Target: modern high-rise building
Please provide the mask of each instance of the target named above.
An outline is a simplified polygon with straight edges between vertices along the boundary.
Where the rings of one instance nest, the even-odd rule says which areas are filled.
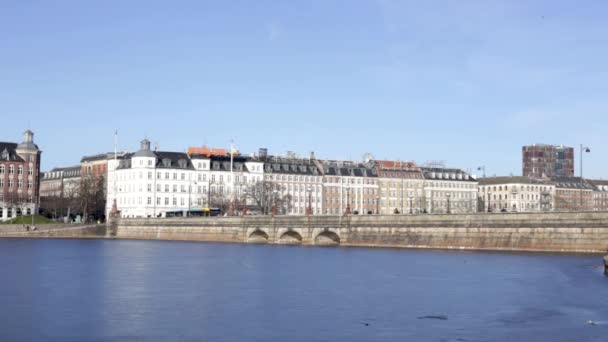
[[[574,177],[574,151],[572,147],[568,147],[561,145],[534,144],[534,145],[523,146],[522,150],[523,168],[523,176],[532,178],[555,177]]]

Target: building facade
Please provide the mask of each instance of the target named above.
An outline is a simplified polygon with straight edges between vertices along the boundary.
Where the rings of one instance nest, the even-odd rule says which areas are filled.
[[[238,156],[232,158],[224,156],[210,156],[195,154],[190,155],[182,152],[150,151],[150,141],[146,139],[141,142],[141,149],[133,154],[128,154],[120,158],[108,160],[108,167],[106,211],[108,217],[113,214],[114,206],[120,216],[129,218],[144,217],[162,217],[170,215],[182,216],[189,211],[203,207],[225,205],[227,209],[237,211],[239,206],[248,205],[245,188],[263,179],[263,163],[252,159]]]
[[[536,144],[534,145],[523,146],[522,151],[523,170],[521,174],[525,177],[535,178],[554,177],[574,177],[574,148],[561,145],[556,145]]]
[[[78,166],[59,168],[55,168],[48,172],[43,173],[40,183],[40,198],[51,197],[68,197],[74,194],[77,190],[81,180],[81,172],[82,168],[79,164]]]
[[[330,215],[359,214],[373,214],[378,212],[378,177],[377,172],[372,163],[357,163],[349,161],[336,161],[324,160],[319,162],[319,167],[323,175],[323,206],[322,213]]]
[[[556,193],[556,186],[551,181],[517,176],[519,177],[495,177],[483,178],[479,180],[478,193],[478,210],[485,212],[528,212],[553,211],[555,207]]]
[[[264,180],[276,185],[274,189],[280,193],[269,193],[270,196],[277,198],[283,198],[286,202],[278,212],[278,214],[305,215],[310,207],[310,214],[319,214],[323,212],[323,201],[324,197],[323,188],[323,176],[314,159],[309,159],[299,158],[292,156],[285,157],[271,156],[265,156],[265,153],[261,153],[260,157],[264,162],[263,173]]]
[[[555,206],[556,211],[593,211],[594,205],[594,187],[586,180],[582,179],[579,177],[555,177],[550,180],[556,185]]]
[[[23,140],[20,144],[8,142],[0,142],[0,221],[8,220],[21,215],[30,215],[33,213],[37,213],[39,200],[40,172],[41,151],[34,142],[34,133],[28,130],[23,135]]]
[[[424,176],[423,192],[421,198],[422,206],[420,209],[425,213],[472,213],[477,211],[477,192],[478,182],[472,176],[460,169],[439,167],[422,167],[421,170]]]
[[[593,187],[593,211],[608,211],[608,180],[587,180]]]
[[[413,162],[390,161],[382,160],[377,160],[373,162],[378,174],[379,202],[379,208],[378,212],[381,214],[394,214],[405,213],[414,214],[424,212],[425,206],[423,202],[424,194],[424,176],[421,169]]]

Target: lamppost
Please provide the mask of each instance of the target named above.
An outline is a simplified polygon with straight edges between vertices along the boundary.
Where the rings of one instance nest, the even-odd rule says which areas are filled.
[[[308,187],[307,189],[308,195],[308,206],[306,210],[306,215],[308,216],[312,215],[311,197],[312,193],[312,187]]]
[[[276,199],[278,191],[279,190],[275,189],[272,191],[273,195],[272,200],[273,198],[272,204],[273,202],[272,211],[272,216],[274,217],[276,214],[277,213],[276,202],[277,199]]]
[[[346,188],[347,194],[347,204],[344,215],[350,215],[351,210],[350,207],[350,187],[348,187]]]
[[[191,201],[191,197],[192,189],[193,185],[192,184],[196,185],[198,183],[195,181],[190,181],[189,188],[188,206],[187,217],[190,217],[191,215],[191,207],[192,209]]]
[[[410,215],[413,214],[413,207],[412,209],[413,203],[413,196],[410,192],[409,197],[409,213]]]
[[[487,196],[488,200],[487,203],[488,201],[488,207],[487,212],[489,213],[493,212],[491,210],[491,203],[490,205],[491,198],[491,194],[488,190]]]
[[[447,213],[449,214],[451,213],[450,206],[450,200],[451,194],[449,193],[446,194],[447,200]]]
[[[583,208],[583,188],[584,184],[583,173],[583,152],[587,153],[591,153],[591,149],[588,147],[584,147],[582,143],[580,146],[580,173],[581,177],[580,198],[580,210],[584,209]]]
[[[486,169],[485,165],[481,165],[483,166],[480,166],[476,169],[479,171],[483,171],[482,175],[484,175],[481,177],[486,178]]]

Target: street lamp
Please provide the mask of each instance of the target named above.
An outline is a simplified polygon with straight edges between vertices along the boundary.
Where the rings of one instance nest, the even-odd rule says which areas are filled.
[[[350,215],[351,210],[350,205],[350,187],[348,187],[346,188],[347,194],[347,204],[344,215]]]
[[[409,197],[409,213],[410,215],[413,214],[413,207],[412,209],[413,203],[413,196],[410,192]]]
[[[483,166],[480,166],[476,169],[479,171],[483,171],[483,178],[487,177],[486,176],[486,169],[485,165],[481,165]]]
[[[196,185],[198,183],[195,181],[190,181],[189,188],[188,206],[187,216],[190,217],[191,215],[191,210],[192,206],[191,204],[191,200],[192,186],[193,188],[192,184]]]
[[[309,216],[312,214],[311,198],[312,192],[312,187],[308,187],[307,189],[308,195],[308,206],[306,210],[306,215]]]
[[[279,190],[275,189],[272,191],[273,195],[272,199],[273,199],[272,203],[273,203],[272,210],[272,214],[273,218],[275,216],[277,212],[276,203],[277,199],[276,199],[278,191]]]
[[[487,200],[488,204],[488,210],[487,208],[488,213],[489,213],[493,212],[491,210],[491,203],[490,205],[491,199],[491,194],[489,190],[487,194],[488,202]]]
[[[451,213],[450,206],[450,200],[451,194],[449,193],[446,194],[447,200],[447,213],[449,214]]]
[[[590,151],[592,150],[588,147],[584,147],[582,143],[580,146],[580,172],[581,178],[580,197],[580,208],[582,211],[583,205],[583,187],[584,183],[583,174],[583,152],[588,153],[592,152]]]

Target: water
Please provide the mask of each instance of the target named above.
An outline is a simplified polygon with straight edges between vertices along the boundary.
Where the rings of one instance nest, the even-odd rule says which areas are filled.
[[[0,239],[0,341],[337,341],[532,341],[608,341],[608,278],[603,276],[600,256],[425,251],[390,249],[325,248],[149,241]]]

